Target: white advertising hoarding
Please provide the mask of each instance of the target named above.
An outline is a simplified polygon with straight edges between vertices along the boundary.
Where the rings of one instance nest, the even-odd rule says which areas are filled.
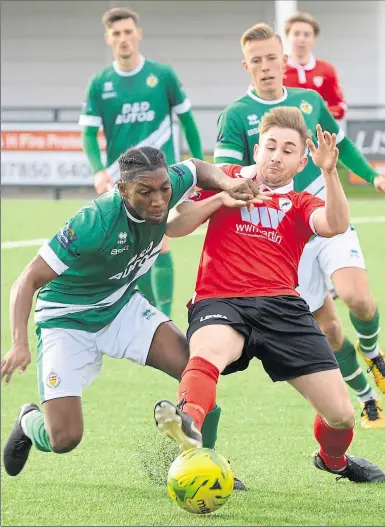
[[[77,124],[51,123],[33,123],[29,124],[11,123],[3,123],[1,133],[1,185],[61,186],[93,186],[93,177],[87,160],[82,150],[81,129]],[[99,143],[104,159],[105,140],[102,132],[99,132]]]

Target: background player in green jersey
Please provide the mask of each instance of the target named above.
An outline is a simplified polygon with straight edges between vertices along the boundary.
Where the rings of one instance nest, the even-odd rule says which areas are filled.
[[[138,14],[128,9],[115,8],[106,12],[103,18],[105,29],[105,41],[111,48],[115,59],[113,64],[94,75],[90,80],[84,105],[79,121],[83,128],[82,136],[84,149],[95,177],[95,188],[99,194],[110,190],[119,175],[117,159],[128,147],[148,145],[161,149],[165,154],[168,164],[176,163],[175,156],[172,129],[173,114],[177,114],[193,157],[203,159],[200,137],[191,110],[191,105],[173,69],[167,65],[146,59],[140,54],[139,43],[142,37]],[[170,316],[173,291],[173,268],[169,241],[165,239],[159,256],[151,272],[144,276],[139,284],[146,297],[168,316]],[[98,130],[102,125],[107,144],[106,165],[103,164],[97,138]]]
[[[385,428],[385,418],[376,394],[369,385],[357,361],[357,351],[361,353],[370,368],[381,391],[385,393],[385,357],[378,344],[379,326],[379,316],[376,303],[370,291],[365,265],[356,231],[350,228],[346,233],[329,240],[324,240],[318,237],[309,242],[305,247],[299,268],[299,291],[305,299],[334,351],[345,380],[355,392],[362,405],[361,425],[367,428]],[[217,142],[214,157],[217,164],[235,164],[253,165],[253,149],[259,138],[259,124],[262,116],[272,108],[283,105],[297,107],[301,110],[307,126],[316,142],[315,130],[318,123],[328,132],[336,133],[340,160],[352,171],[375,186],[377,190],[385,192],[385,176],[381,176],[371,167],[351,140],[346,137],[328,110],[320,95],[312,90],[283,87],[283,76],[288,58],[284,55],[280,37],[267,24],[257,24],[245,32],[241,39],[241,43],[244,56],[243,67],[251,75],[252,85],[245,95],[228,106],[219,117]],[[307,165],[303,171],[294,178],[295,191],[305,190],[318,197],[324,197],[324,182],[322,174],[309,157]],[[327,287],[327,279],[331,276],[337,295],[348,305],[351,320],[358,334],[359,341],[355,347],[344,335],[341,322]]]
[[[4,452],[4,466],[9,475],[16,476],[26,463],[32,444],[44,452],[66,453],[74,449],[81,441],[83,430],[81,398],[83,390],[96,379],[101,369],[103,355],[128,360],[158,369],[178,379],[187,363],[189,353],[185,337],[167,317],[151,305],[136,289],[138,279],[149,271],[159,254],[169,211],[198,182],[200,187],[227,190],[233,198],[249,199],[258,194],[257,185],[252,182],[231,181],[217,167],[198,160],[188,160],[168,168],[163,153],[152,146],[129,150],[119,158],[121,180],[117,187],[83,207],[38,253],[23,272],[12,288],[10,307],[12,334],[12,347],[1,362],[1,378],[8,382],[15,370],[23,372],[31,361],[27,328],[34,294],[39,289],[35,312],[38,340],[37,366],[40,398],[45,410],[43,415],[36,404],[23,404]],[[216,408],[207,431],[213,448],[220,411]]]

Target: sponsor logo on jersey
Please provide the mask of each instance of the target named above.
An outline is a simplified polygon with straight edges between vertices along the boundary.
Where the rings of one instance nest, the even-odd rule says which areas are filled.
[[[148,247],[139,254],[137,254],[130,259],[125,268],[125,270],[110,277],[109,276],[109,280],[119,280],[128,277],[132,271],[137,270],[144,265],[146,261],[150,258],[150,254],[153,248],[153,242],[151,242]]]
[[[50,372],[47,377],[46,379],[46,383],[48,387],[52,388],[56,388],[60,384],[61,380],[57,373],[53,372]]]
[[[148,85],[151,89],[152,88],[156,87],[159,82],[159,78],[152,74],[147,77],[146,81],[147,87]]]
[[[122,253],[130,249],[128,244],[124,246],[124,247],[116,249],[112,249],[110,254],[113,255],[121,254]]]
[[[73,229],[67,224],[66,226],[57,233],[56,238],[61,246],[65,249],[67,249],[69,245],[78,239]]]
[[[200,318],[200,322],[203,322],[210,319],[227,319],[229,318],[225,316],[220,314],[215,314],[211,315],[208,315]]]
[[[254,207],[250,213],[246,207],[241,207],[241,216],[244,223],[236,224],[236,233],[239,234],[254,237],[267,238],[268,240],[278,244],[282,242],[282,237],[276,231],[285,216],[285,212],[268,207]],[[263,230],[267,228],[268,230]]]
[[[257,128],[249,129],[247,132],[248,136],[258,135],[256,134],[258,134],[260,130],[259,127]]]
[[[123,244],[126,243],[127,237],[128,236],[127,232],[120,232],[118,235],[118,239],[117,243],[119,244]]]
[[[255,114],[251,114],[247,116],[248,121],[249,125],[250,126],[254,126],[260,124],[260,121],[257,115]]]
[[[138,101],[136,102],[123,104],[121,113],[116,118],[115,124],[119,124],[139,122],[150,122],[154,120],[155,116],[155,111],[151,110],[149,101]]]
[[[286,198],[279,198],[279,204],[280,210],[284,212],[285,213],[289,211],[292,207],[292,202],[290,199]]]
[[[116,97],[117,97],[117,94],[114,90],[112,81],[108,81],[104,83],[103,88],[102,98],[105,99]]]
[[[156,312],[151,310],[152,309],[147,309],[142,313],[142,317],[146,319],[147,320],[149,320],[156,315]]]
[[[313,77],[313,82],[316,87],[320,88],[322,86],[324,79],[322,76],[317,76]]]
[[[302,100],[304,101],[301,101],[300,106],[301,111],[306,114],[309,115],[312,113],[313,109],[312,105],[306,101]]]
[[[173,166],[168,167],[173,170],[179,177],[183,178],[185,174],[185,172],[178,166],[173,165]]]

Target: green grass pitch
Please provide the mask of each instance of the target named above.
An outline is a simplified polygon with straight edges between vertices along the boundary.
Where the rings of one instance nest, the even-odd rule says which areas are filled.
[[[272,384],[256,360],[246,372],[219,379],[218,402],[223,408],[217,449],[231,461],[237,475],[245,481],[249,491],[234,494],[224,508],[211,515],[197,517],[180,510],[169,499],[166,488],[148,477],[149,468],[157,477],[164,477],[169,457],[160,447],[165,446],[152,421],[153,404],[160,398],[175,399],[177,384],[163,374],[122,361],[105,358],[102,374],[84,394],[83,401],[85,432],[81,445],[72,453],[64,455],[44,454],[33,450],[25,468],[18,478],[9,478],[2,468],[2,525],[85,525],[333,525],[384,525],[384,485],[358,485],[343,480],[336,482],[333,476],[316,470],[311,463],[311,455],[317,446],[312,433],[313,412],[295,391],[287,384]],[[2,242],[50,237],[83,203],[75,201],[10,201],[2,203]],[[372,288],[378,302],[381,315],[385,318],[385,223],[374,223],[375,218],[385,214],[384,200],[363,199],[351,201],[351,213],[354,218],[373,217],[373,223],[356,223],[366,258]],[[192,294],[203,235],[197,235],[172,241],[176,281],[173,315],[175,321],[182,329],[186,328],[186,303]],[[2,448],[14,422],[19,406],[26,401],[38,401],[34,355],[36,341],[31,321],[30,339],[33,362],[24,375],[15,374],[8,387],[2,386]],[[37,246],[2,250],[2,355],[8,351],[11,341],[8,320],[9,292],[11,285],[25,265],[36,254]],[[350,453],[368,457],[385,469],[385,430],[361,430],[358,425]],[[346,308],[338,301],[338,309],[349,337],[356,339]],[[358,419],[360,409],[354,399]],[[384,330],[380,340],[385,347]]]

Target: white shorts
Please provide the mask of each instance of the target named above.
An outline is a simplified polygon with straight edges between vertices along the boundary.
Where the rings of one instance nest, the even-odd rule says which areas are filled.
[[[361,250],[357,233],[354,229],[350,229],[346,233],[329,238],[317,237],[309,242],[305,247],[300,260],[298,272],[299,280],[299,287],[296,289],[308,304],[311,312],[314,312],[322,307],[330,286],[330,280],[334,272],[339,269],[352,267],[357,268],[366,269],[364,258]]]
[[[119,359],[125,358],[141,365],[145,365],[154,334],[160,324],[170,319],[155,308],[140,293],[135,293],[127,304],[109,325],[95,333],[80,330],[57,328],[38,328],[38,351],[37,362],[39,391],[41,402],[57,398],[72,396],[81,396],[84,389],[94,381],[101,371],[103,354]]]

